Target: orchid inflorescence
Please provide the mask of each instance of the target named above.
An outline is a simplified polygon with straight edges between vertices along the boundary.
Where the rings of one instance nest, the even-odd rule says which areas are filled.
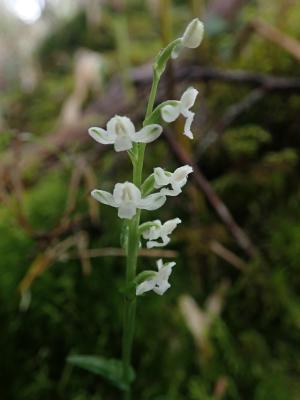
[[[123,219],[132,219],[136,214],[138,209],[145,210],[155,210],[164,205],[168,196],[176,196],[181,193],[182,187],[186,184],[188,176],[193,170],[192,166],[186,165],[176,169],[173,173],[165,170],[160,167],[154,168],[153,174],[146,179],[150,180],[153,176],[153,186],[147,191],[159,190],[156,192],[144,196],[142,191],[133,182],[116,183],[112,194],[103,190],[94,190],[90,193],[96,200],[106,205],[118,208],[118,216]],[[148,125],[136,132],[133,124],[129,118],[122,116],[115,116],[108,121],[106,131],[101,128],[93,127],[89,129],[90,136],[98,142],[105,144],[113,144],[117,152],[133,149],[136,143],[150,143],[159,137],[163,130],[162,126],[155,124]],[[190,131],[191,121],[188,120],[195,115],[188,110],[193,106],[198,92],[193,88],[189,88],[183,94],[181,100],[172,105],[166,105],[161,108],[161,115],[163,120],[167,122],[173,121],[178,117],[180,112],[185,116],[188,122],[186,122],[188,133],[184,132],[188,137],[194,137]],[[147,243],[148,248],[165,246],[170,240],[168,236],[176,227],[181,220],[177,219],[168,221],[162,225],[159,220],[147,223],[148,230],[143,232],[142,237],[150,239]],[[136,295],[140,295],[149,290],[150,286],[143,282],[136,289]],[[156,286],[152,288],[156,293],[163,294],[169,286],[169,284],[164,286],[165,290],[154,290]],[[153,241],[159,237],[163,238],[161,242]],[[170,274],[165,274],[167,280]],[[144,224],[139,227],[142,228]]]
[[[92,138],[103,145],[113,145],[116,152],[127,151],[133,166],[133,180],[115,184],[112,193],[102,190],[95,189],[91,193],[94,199],[104,204],[117,208],[119,218],[124,219],[124,226],[122,244],[127,258],[126,281],[127,286],[134,289],[134,298],[129,296],[125,304],[124,335],[125,350],[123,355],[124,371],[124,379],[128,384],[129,380],[128,372],[133,331],[132,327],[135,313],[135,297],[152,290],[159,295],[163,295],[170,286],[168,281],[176,262],[164,263],[162,259],[157,260],[157,271],[144,271],[136,275],[138,252],[141,245],[145,242],[148,249],[165,246],[171,241],[170,236],[181,221],[178,217],[161,223],[160,219],[140,223],[141,210],[157,210],[165,204],[168,196],[175,196],[179,195],[193,169],[190,165],[181,166],[172,172],[160,167],[154,168],[152,174],[142,182],[143,163],[146,144],[150,143],[159,138],[163,131],[162,123],[170,123],[176,120],[181,116],[185,119],[183,134],[193,140],[193,134],[191,130],[194,114],[191,110],[194,105],[198,92],[195,88],[191,87],[184,91],[179,100],[169,100],[159,104],[154,110],[154,106],[159,80],[165,70],[166,64],[170,58],[176,58],[184,47],[193,48],[200,46],[203,36],[203,24],[197,17],[187,27],[182,37],[175,40],[159,53],[153,66],[153,80],[144,122],[142,129],[136,129],[129,117],[116,115],[107,122],[106,129],[95,127],[89,128],[89,133]]]

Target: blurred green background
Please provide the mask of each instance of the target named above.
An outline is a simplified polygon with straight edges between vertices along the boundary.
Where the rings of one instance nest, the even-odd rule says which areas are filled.
[[[167,136],[147,147],[146,173],[156,165],[172,170],[181,165],[185,156],[197,165],[195,173],[181,197],[170,199],[167,207],[150,215],[164,220],[179,217],[183,220],[173,237],[168,253],[160,252],[163,257],[175,255],[177,264],[171,279],[172,288],[162,297],[151,294],[139,299],[133,364],[137,372],[133,398],[139,400],[300,400],[300,205],[299,201],[300,89],[300,3],[296,0],[168,0],[128,1],[74,0],[1,0],[0,5],[0,332],[0,400],[107,400],[120,398],[120,393],[101,378],[67,364],[66,359],[69,354],[94,354],[118,358],[121,352],[122,296],[120,292],[124,274],[124,259],[118,255],[120,222],[114,209],[101,205],[90,199],[89,190],[96,188],[111,190],[115,182],[129,179],[130,165],[125,155],[93,142],[86,132],[90,125],[102,126],[114,114],[129,115],[140,127],[149,89],[152,61],[162,46],[180,35],[188,22],[197,15],[205,22],[206,37],[198,50],[185,52],[169,68],[160,86],[159,99],[178,98],[190,83],[200,91],[195,109],[194,142],[190,142],[181,135],[182,121],[174,125]],[[150,252],[140,260],[143,268],[154,269],[155,261]]]

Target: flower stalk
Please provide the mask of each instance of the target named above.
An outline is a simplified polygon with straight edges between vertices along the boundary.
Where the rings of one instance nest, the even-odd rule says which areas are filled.
[[[136,297],[130,298],[125,295],[124,304],[123,329],[123,378],[126,383],[128,388],[124,393],[124,400],[130,400],[131,396],[130,377],[131,356],[136,314]],[[140,210],[138,210],[136,216],[129,222],[129,226],[126,261],[126,285],[128,285],[135,279],[136,275],[139,241]],[[137,150],[137,156],[136,160],[133,164],[133,183],[140,189],[142,182],[142,175],[145,150],[146,145],[142,143],[136,144]],[[147,106],[146,116],[143,125],[152,112],[155,102],[160,76],[154,71],[152,85]]]

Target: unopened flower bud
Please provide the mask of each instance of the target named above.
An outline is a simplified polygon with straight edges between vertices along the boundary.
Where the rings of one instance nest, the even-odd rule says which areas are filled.
[[[182,37],[182,44],[184,47],[193,48],[197,48],[200,44],[202,41],[204,33],[204,25],[197,17],[190,22],[185,31]]]

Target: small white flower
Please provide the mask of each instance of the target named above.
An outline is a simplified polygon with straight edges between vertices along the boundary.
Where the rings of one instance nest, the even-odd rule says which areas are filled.
[[[177,58],[179,54],[183,47],[192,48],[197,48],[201,43],[203,39],[204,33],[204,26],[202,22],[197,18],[195,18],[189,23],[184,32],[182,37],[180,38],[181,40],[180,44],[179,44],[173,49],[172,56],[173,59]]]
[[[133,145],[133,142],[140,143],[149,143],[153,141],[159,137],[162,132],[162,127],[157,124],[152,124],[144,127],[140,131],[136,132],[134,125],[128,117],[124,116],[119,116],[117,115],[108,121],[106,130],[101,128],[95,127],[91,127],[88,131],[91,137],[98,142],[102,144],[114,144],[115,151],[119,152],[131,149]]]
[[[141,295],[146,292],[152,290],[159,295],[163,295],[166,291],[171,286],[168,281],[172,271],[172,269],[176,264],[175,262],[171,262],[164,264],[161,258],[157,262],[158,272],[155,272],[152,278],[146,280],[137,286],[136,291],[136,296]]]
[[[154,168],[154,175],[155,183],[154,187],[158,189],[159,188],[169,185],[171,186],[171,189],[166,188],[162,188],[160,192],[162,195],[169,196],[176,196],[182,192],[182,187],[186,184],[188,175],[193,172],[193,168],[189,165],[185,165],[176,169],[173,173],[166,171],[159,167]]]
[[[198,90],[192,87],[190,87],[183,93],[179,101],[174,101],[172,105],[170,104],[164,106],[161,110],[161,115],[164,121],[168,123],[175,121],[181,114],[186,118],[184,129],[184,134],[191,139],[193,139],[193,135],[191,131],[191,127],[194,117],[194,113],[190,111],[194,104],[198,94]]]
[[[160,247],[167,245],[170,241],[169,235],[174,231],[177,226],[181,221],[178,217],[167,221],[163,224],[158,220],[153,221],[153,225],[148,228],[150,229],[145,230],[142,234],[143,238],[147,240],[147,248]],[[162,242],[159,242],[156,240],[161,238]]]
[[[166,199],[165,195],[158,193],[151,194],[143,199],[140,191],[132,182],[125,182],[123,183],[118,183],[114,186],[113,194],[102,190],[94,190],[90,193],[96,200],[104,204],[114,207],[118,208],[118,217],[126,219],[130,219],[135,216],[137,209],[154,210],[158,209],[165,203]]]
[[[184,47],[193,48],[197,48],[201,43],[203,38],[204,32],[204,26],[202,22],[197,18],[194,18],[188,25],[182,37],[182,44]]]

